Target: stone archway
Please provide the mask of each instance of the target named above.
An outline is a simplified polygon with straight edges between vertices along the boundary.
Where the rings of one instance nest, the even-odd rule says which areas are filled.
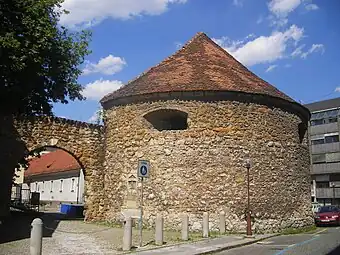
[[[101,213],[100,202],[102,197],[103,187],[103,163],[104,155],[103,126],[59,118],[49,117],[11,118],[3,118],[5,125],[0,128],[0,166],[1,170],[0,175],[0,205],[2,205],[0,211],[9,210],[5,207],[9,204],[11,182],[16,164],[20,159],[24,157],[30,152],[35,150],[40,147],[51,146],[60,148],[68,152],[77,159],[85,170],[85,185],[86,209],[85,214],[86,220],[94,220],[101,217]]]

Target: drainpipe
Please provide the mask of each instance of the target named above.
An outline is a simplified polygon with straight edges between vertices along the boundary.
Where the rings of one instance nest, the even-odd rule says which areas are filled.
[[[82,169],[80,169],[79,172],[77,186],[77,204],[79,204],[79,200],[80,186],[80,178]]]

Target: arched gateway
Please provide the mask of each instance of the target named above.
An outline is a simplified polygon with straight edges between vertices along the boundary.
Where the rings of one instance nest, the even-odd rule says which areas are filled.
[[[0,166],[1,170],[0,175],[0,196],[1,214],[7,214],[9,202],[11,186],[14,170],[18,162],[30,152],[45,146],[52,146],[60,148],[68,152],[77,159],[82,166],[85,172],[85,178],[86,218],[91,220],[100,217],[100,200],[103,190],[103,144],[103,126],[54,117],[28,117],[22,118],[2,117],[0,128]]]

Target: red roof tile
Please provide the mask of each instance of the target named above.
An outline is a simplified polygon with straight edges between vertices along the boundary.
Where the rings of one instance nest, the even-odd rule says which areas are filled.
[[[80,169],[81,168],[79,164],[75,158],[71,155],[63,150],[57,150],[49,153],[43,154],[39,157],[34,158],[29,161],[29,168],[25,171],[24,176],[26,177],[36,175],[52,173],[63,172]]]
[[[231,91],[251,93],[268,95],[281,98],[289,101],[293,101],[292,99],[267,82],[263,80],[250,71],[227,52],[214,42],[205,33],[198,33],[181,49],[174,54],[163,61],[116,91],[105,96],[101,101],[101,103],[119,98],[154,93],[161,92],[188,91]]]

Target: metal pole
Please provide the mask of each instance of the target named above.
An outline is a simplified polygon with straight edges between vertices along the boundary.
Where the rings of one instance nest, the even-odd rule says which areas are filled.
[[[250,236],[252,235],[251,225],[251,221],[250,204],[250,182],[249,171],[250,167],[248,165],[247,167],[247,201],[248,199],[247,204],[247,235]]]
[[[143,177],[141,177],[141,189],[140,206],[140,212],[139,229],[139,239],[140,237],[139,243],[139,247],[142,247],[143,238],[142,237],[143,218]]]
[[[333,186],[333,205],[335,205],[335,185],[333,184],[332,188]]]

